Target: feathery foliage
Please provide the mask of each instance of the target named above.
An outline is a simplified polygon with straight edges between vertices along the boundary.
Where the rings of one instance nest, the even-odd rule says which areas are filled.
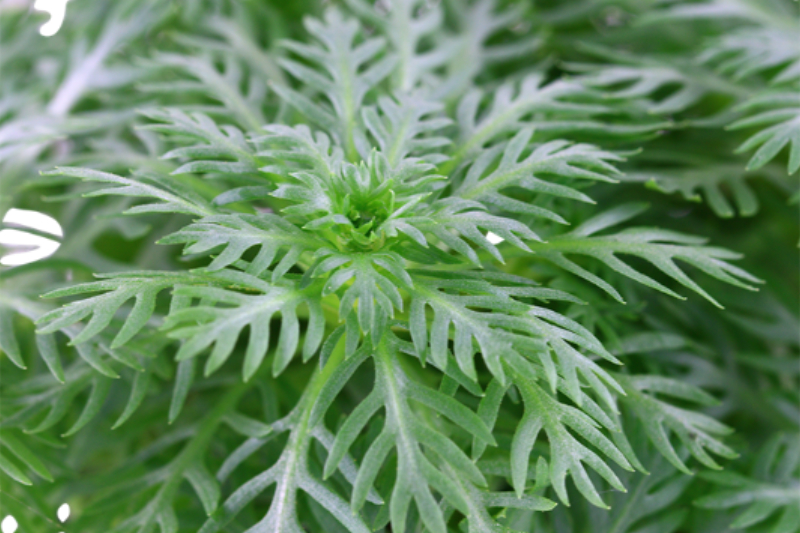
[[[489,533],[799,531],[800,445],[797,236],[797,174],[800,164],[800,13],[790,0],[551,1],[451,0],[247,2],[126,0],[112,3],[70,2],[62,32],[48,40],[36,34],[37,17],[0,0],[0,187],[0,214],[13,207],[51,212],[65,230],[56,255],[33,264],[0,268],[0,513],[14,515],[22,531],[142,533],[456,532]],[[66,524],[56,523],[55,510],[65,500],[74,510]]]

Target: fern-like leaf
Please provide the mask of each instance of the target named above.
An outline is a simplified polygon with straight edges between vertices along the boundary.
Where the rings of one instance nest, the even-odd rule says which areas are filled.
[[[693,386],[667,378],[644,376],[620,376],[616,376],[627,395],[620,398],[620,402],[631,410],[644,426],[647,435],[656,448],[677,468],[687,474],[691,473],[679,456],[670,442],[667,431],[672,431],[690,451],[695,458],[708,467],[717,469],[721,468],[707,452],[707,450],[726,458],[733,458],[738,455],[718,439],[729,434],[733,431],[723,424],[705,415],[674,406],[655,397],[655,393],[675,399],[694,402],[703,405],[712,405],[716,402],[714,398]]]
[[[588,202],[593,201],[584,194],[570,187],[542,179],[542,177],[553,176],[613,182],[618,171],[610,163],[620,161],[620,157],[592,146],[581,144],[572,145],[565,141],[550,141],[534,148],[530,154],[520,161],[523,152],[529,145],[533,133],[533,129],[523,128],[508,143],[503,150],[499,164],[490,172],[486,172],[497,159],[499,152],[497,148],[484,151],[471,166],[456,194],[464,199],[479,200],[511,212],[528,214],[564,223],[562,218],[546,209],[508,197],[500,192],[509,187],[519,187],[535,193],[541,193]]]
[[[245,72],[233,54],[221,54],[221,63],[225,66],[221,72],[215,58],[162,52],[156,55],[152,60],[153,65],[158,68],[184,72],[199,82],[184,81],[150,84],[144,84],[143,89],[156,92],[168,92],[199,91],[222,103],[227,111],[231,113],[242,127],[251,130],[255,130],[265,124],[261,109],[266,92],[266,86],[263,80],[256,76],[250,75],[247,79],[248,94],[243,94],[240,89]]]
[[[243,329],[248,326],[250,333],[248,347],[244,362],[243,373],[245,380],[249,380],[257,371],[265,356],[269,345],[269,328],[262,326],[268,324],[275,313],[280,312],[282,319],[281,332],[272,371],[276,375],[285,369],[296,352],[299,340],[299,326],[296,308],[302,303],[308,306],[310,321],[303,348],[306,359],[317,350],[324,333],[322,309],[316,300],[308,297],[290,285],[269,287],[263,295],[249,295],[222,289],[203,287],[178,287],[175,292],[175,298],[186,300],[199,298],[204,304],[171,311],[162,326],[169,331],[170,338],[185,339],[176,357],[180,361],[194,357],[213,344],[213,349],[205,365],[205,374],[209,375],[215,371],[228,359]]]
[[[222,249],[207,268],[212,272],[225,268],[242,260],[242,256],[252,247],[260,247],[259,253],[246,265],[245,272],[254,276],[259,276],[269,269],[280,251],[286,250],[271,272],[273,281],[278,279],[297,263],[301,254],[306,251],[313,252],[326,244],[287,222],[281,217],[272,214],[238,215],[217,215],[204,218],[160,240],[160,244],[175,244],[186,243],[184,254],[192,255],[213,252],[222,245]]]
[[[200,216],[205,216],[216,214],[207,201],[197,192],[174,180],[147,172],[134,173],[134,178],[128,178],[105,172],[85,168],[67,167],[59,167],[55,170],[44,174],[49,175],[61,175],[96,183],[106,184],[106,187],[91,191],[85,196],[94,197],[113,195],[152,199],[156,202],[140,204],[129,209],[124,214],[165,213],[179,213]]]
[[[141,113],[157,123],[141,126],[144,130],[154,131],[174,137],[185,137],[200,143],[174,149],[161,156],[165,159],[189,158],[189,162],[180,166],[172,174],[197,173],[245,174],[256,172],[259,166],[258,161],[253,152],[253,148],[239,129],[233,126],[219,126],[207,116],[201,113],[188,114],[177,109],[151,109]]]
[[[630,228],[612,235],[593,236],[598,232],[632,218],[647,208],[644,204],[626,204],[600,214],[588,220],[570,232],[553,238],[547,243],[531,244],[532,249],[558,266],[591,282],[622,302],[622,297],[610,284],[568,259],[565,254],[587,255],[601,261],[616,272],[657,290],[678,298],[682,297],[661,283],[635,269],[617,257],[616,254],[628,254],[646,260],[662,272],[685,287],[699,294],[717,306],[721,305],[677,266],[673,259],[680,259],[716,278],[739,287],[756,290],[750,283],[756,284],[762,281],[724,260],[738,259],[740,255],[724,249],[701,246],[705,239],[669,231],[646,228]]]
[[[356,45],[356,37],[359,32],[359,25],[354,21],[344,19],[339,11],[327,10],[324,22],[311,19],[306,20],[306,28],[323,46],[311,46],[291,41],[284,41],[283,46],[293,53],[316,64],[326,72],[327,76],[309,68],[301,63],[290,59],[281,60],[281,66],[293,76],[301,80],[310,88],[326,97],[332,107],[327,109],[312,101],[306,96],[290,88],[276,86],[275,90],[289,103],[295,107],[308,118],[327,131],[336,136],[350,159],[355,158],[359,150],[362,154],[366,145],[359,124],[359,113],[367,93],[378,83],[392,72],[396,59],[392,54],[377,59],[385,45],[381,39],[373,38]]]
[[[759,453],[754,469],[754,477],[750,478],[734,472],[708,472],[703,476],[720,489],[697,499],[694,503],[701,507],[712,509],[727,509],[747,506],[745,510],[737,516],[730,526],[734,529],[748,529],[766,521],[772,516],[777,516],[777,520],[768,526],[771,533],[789,533],[796,530],[797,525],[800,521],[800,497],[797,493],[798,469],[800,462],[797,435],[779,433],[770,438]]]
[[[615,489],[625,491],[624,486],[614,472],[596,453],[585,446],[573,436],[574,432],[590,442],[606,456],[624,468],[633,470],[628,461],[619,449],[599,431],[598,424],[583,412],[573,407],[560,403],[528,378],[518,374],[515,383],[520,390],[526,409],[515,434],[511,449],[512,479],[517,494],[521,495],[524,490],[530,454],[539,432],[544,430],[550,444],[550,480],[559,497],[564,503],[569,504],[565,480],[569,473],[581,494],[590,502],[599,507],[606,507],[583,465],[588,464]]]
[[[150,271],[105,275],[103,280],[74,286],[50,292],[45,297],[57,298],[90,293],[103,292],[103,294],[74,302],[63,307],[49,312],[36,321],[40,326],[40,333],[52,333],[91,317],[85,328],[72,340],[72,344],[80,344],[94,337],[109,326],[117,311],[129,300],[135,299],[135,303],[128,316],[123,327],[117,334],[112,343],[112,348],[125,344],[143,328],[151,318],[154,312],[158,293],[168,288],[183,284],[201,284],[214,283],[214,279],[207,276],[165,272],[159,273]],[[215,282],[221,285],[227,282],[219,279]]]
[[[480,487],[486,484],[484,477],[464,453],[447,437],[414,416],[409,399],[430,409],[436,411],[488,444],[494,444],[491,434],[477,415],[456,401],[441,393],[409,380],[400,367],[395,348],[385,340],[376,349],[376,385],[372,392],[347,422],[347,429],[339,432],[326,465],[326,472],[331,473],[363,427],[382,405],[386,411],[386,419],[383,429],[370,446],[363,459],[353,490],[352,505],[357,511],[363,504],[368,492],[391,450],[395,448],[398,454],[397,477],[392,490],[390,516],[393,529],[405,530],[408,510],[413,500],[425,526],[433,532],[446,533],[444,518],[431,490],[436,489],[451,504],[463,512],[468,513],[469,506],[458,483],[448,478],[436,464],[441,460],[463,477],[462,483]],[[423,452],[421,446],[426,448],[434,458]]]
[[[748,165],[749,170],[757,169],[762,167],[773,159],[785,147],[789,146],[788,173],[793,175],[800,167],[800,95],[796,92],[782,92],[778,93],[768,93],[754,98],[739,107],[741,111],[750,113],[756,112],[751,116],[732,123],[729,128],[735,130],[756,127],[765,128],[749,138],[738,148],[736,152],[747,152],[757,148]]]

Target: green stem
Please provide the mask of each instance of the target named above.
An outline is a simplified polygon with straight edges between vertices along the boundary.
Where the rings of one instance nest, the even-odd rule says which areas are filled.
[[[375,358],[376,366],[380,374],[380,379],[384,389],[383,394],[386,399],[387,417],[394,419],[396,426],[396,432],[399,438],[398,446],[402,448],[403,456],[412,457],[414,453],[414,442],[409,428],[405,426],[406,408],[405,394],[400,390],[401,384],[396,376],[395,359],[388,348],[388,343],[385,335],[376,348]]]
[[[286,454],[281,457],[280,462],[284,463],[282,474],[278,480],[273,500],[273,505],[279,505],[276,515],[275,523],[283,525],[286,512],[294,512],[294,500],[297,490],[298,478],[305,467],[305,463],[311,441],[309,434],[311,430],[310,421],[313,410],[320,393],[339,365],[344,359],[345,352],[342,345],[333,352],[323,368],[315,370],[314,374],[308,384],[297,406],[299,413],[297,421],[292,430],[286,446]]]
[[[186,471],[196,461],[201,460],[224,416],[234,409],[243,395],[258,380],[251,380],[247,382],[241,382],[227,391],[223,397],[216,403],[213,408],[203,419],[194,436],[175,459],[169,465],[169,476],[151,501],[154,508],[147,509],[147,522],[142,525],[142,529],[146,529],[148,525],[154,525],[160,512],[167,506],[171,506]]]

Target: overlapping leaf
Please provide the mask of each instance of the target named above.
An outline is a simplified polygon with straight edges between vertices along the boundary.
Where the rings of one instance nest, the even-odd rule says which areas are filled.
[[[112,348],[123,345],[136,335],[150,320],[155,310],[157,296],[161,291],[178,285],[195,283],[200,284],[215,283],[212,277],[178,272],[160,272],[149,271],[106,275],[103,280],[73,286],[50,292],[46,296],[50,298],[57,298],[99,292],[103,294],[74,302],[46,314],[37,320],[41,333],[52,333],[77,323],[91,316],[91,318],[79,335],[72,339],[72,344],[80,344],[92,338],[108,327],[119,309],[127,302],[134,298],[135,302],[123,326],[111,343]],[[229,283],[222,279],[215,279],[218,285]]]
[[[270,342],[270,321],[275,313],[281,313],[281,331],[272,370],[276,375],[284,370],[296,352],[300,336],[297,308],[301,303],[308,307],[309,315],[309,324],[303,344],[305,359],[317,351],[324,334],[324,320],[319,301],[306,295],[291,285],[283,286],[271,286],[258,295],[245,294],[219,288],[185,286],[176,288],[174,298],[182,300],[200,299],[203,304],[170,311],[164,322],[164,328],[169,330],[170,337],[184,340],[176,356],[177,360],[182,361],[195,357],[213,344],[213,348],[205,366],[205,375],[213,373],[229,358],[244,327],[249,329],[248,347],[244,358],[243,373],[245,380],[249,380],[257,371],[267,353]]]
[[[511,466],[512,480],[517,494],[522,494],[525,489],[530,453],[540,431],[544,430],[550,445],[550,480],[560,499],[568,505],[569,499],[566,491],[565,480],[568,473],[580,492],[588,501],[599,507],[606,507],[585,469],[584,463],[590,466],[615,489],[625,491],[624,487],[618,477],[603,459],[575,438],[574,433],[585,439],[609,458],[625,469],[633,470],[628,461],[616,445],[599,431],[599,424],[579,409],[561,403],[534,383],[520,374],[515,382],[525,403],[525,412],[516,431],[511,449]]]
[[[727,458],[734,458],[738,455],[729,447],[722,443],[720,439],[732,432],[730,428],[708,416],[672,405],[663,400],[656,398],[656,394],[679,400],[688,401],[702,405],[713,405],[717,401],[702,390],[682,382],[656,376],[617,376],[617,380],[625,390],[626,396],[620,398],[620,402],[632,411],[644,426],[647,436],[658,450],[677,468],[687,474],[691,473],[679,456],[669,439],[668,431],[675,434],[697,460],[711,468],[720,468],[708,452]]]
[[[267,87],[263,79],[254,75],[247,75],[246,71],[233,54],[220,54],[219,58],[161,52],[152,59],[153,64],[159,68],[175,71],[182,71],[198,81],[183,81],[149,84],[142,85],[145,90],[161,92],[197,92],[204,93],[223,104],[225,109],[233,115],[241,126],[249,130],[254,130],[265,124],[262,109]],[[242,84],[247,86],[247,94],[241,91]],[[224,65],[223,69],[219,68],[217,61]],[[242,83],[246,75],[246,83]]]
[[[754,466],[753,477],[748,477],[731,471],[707,473],[703,475],[720,489],[699,498],[694,502],[698,506],[711,509],[728,509],[746,506],[746,509],[737,516],[730,526],[734,529],[748,529],[754,526],[762,525],[772,517],[777,517],[767,528],[772,533],[789,533],[795,530],[800,520],[800,497],[797,492],[798,474],[798,466],[800,462],[800,450],[798,446],[797,435],[778,433],[771,438],[759,452]]]
[[[79,179],[90,182],[105,184],[107,186],[89,192],[85,196],[94,197],[111,195],[150,199],[154,202],[137,205],[127,210],[124,214],[169,213],[179,213],[200,216],[207,216],[215,213],[213,209],[205,199],[197,192],[175,180],[148,172],[134,172],[133,178],[128,178],[109,173],[86,168],[66,167],[58,167],[55,171],[45,173],[51,175],[61,175]]]
[[[214,252],[217,248],[222,247],[208,268],[211,272],[222,269],[241,260],[243,255],[252,247],[259,247],[259,253],[249,261],[245,270],[248,274],[259,276],[272,266],[279,252],[286,251],[271,272],[273,280],[278,279],[297,263],[301,254],[306,251],[313,252],[325,244],[314,237],[291,224],[281,217],[269,213],[256,215],[217,215],[204,218],[160,240],[160,244],[173,244],[186,243],[184,254],[205,254]]]
[[[499,146],[482,152],[469,169],[462,183],[455,194],[464,199],[479,200],[504,210],[564,222],[563,218],[549,210],[504,195],[501,191],[510,187],[518,187],[534,193],[540,193],[588,202],[592,202],[589,197],[575,189],[543,178],[553,176],[612,182],[618,172],[611,163],[621,160],[619,156],[586,144],[571,144],[565,141],[551,141],[535,147],[526,157],[520,159],[530,143],[533,133],[532,129],[522,128],[504,147],[500,161],[494,169],[487,173],[500,154]]]
[[[352,414],[337,435],[324,470],[329,475],[337,468],[344,455],[362,430],[379,409],[383,408],[386,414],[382,431],[370,445],[362,461],[354,484],[351,504],[356,511],[361,508],[369,491],[392,449],[396,450],[398,458],[396,478],[392,490],[389,516],[393,529],[403,531],[407,523],[407,515],[412,499],[425,527],[437,533],[446,533],[445,520],[431,489],[438,491],[448,503],[469,516],[471,503],[465,496],[469,497],[472,488],[485,486],[486,482],[482,474],[468,457],[446,436],[416,417],[411,406],[411,400],[441,414],[485,443],[494,444],[494,438],[478,416],[463,405],[442,393],[413,382],[402,372],[395,349],[385,338],[376,349],[376,381],[374,389]],[[474,514],[476,520],[490,521],[485,509]],[[450,472],[457,473],[459,481],[447,477]],[[489,503],[477,498],[480,506]]]
[[[177,137],[185,137],[198,142],[194,145],[172,149],[161,157],[165,159],[189,159],[172,174],[196,173],[246,174],[255,173],[258,167],[258,162],[251,145],[238,128],[228,125],[220,127],[208,116],[198,112],[187,114],[177,108],[143,110],[142,114],[158,123],[144,125],[140,128]]]
[[[785,146],[789,148],[788,173],[793,175],[800,167],[800,94],[796,91],[786,91],[788,92],[766,93],[750,100],[738,108],[742,111],[755,114],[730,124],[729,128],[734,130],[757,127],[764,128],[749,138],[738,148],[736,152],[746,152],[756,149],[748,164],[748,170],[761,168],[776,157]]]
[[[704,200],[717,216],[725,218],[733,217],[737,211],[740,216],[747,217],[755,215],[759,208],[759,201],[749,182],[754,176],[742,169],[740,165],[726,165],[717,164],[708,166],[693,166],[689,168],[669,169],[645,169],[625,174],[620,180],[627,182],[640,182],[667,194],[679,192],[687,201],[698,202]]]

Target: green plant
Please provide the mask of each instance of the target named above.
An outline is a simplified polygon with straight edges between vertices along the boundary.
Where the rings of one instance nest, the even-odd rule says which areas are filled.
[[[37,35],[31,16],[0,4],[4,81],[0,99],[3,212],[12,206],[50,211],[65,226],[64,244],[49,260],[0,270],[2,514],[14,514],[23,531],[212,532],[616,532],[799,531],[800,443],[796,177],[800,161],[800,16],[796,2],[776,0],[505,2],[498,1],[260,2],[130,0],[107,5],[73,2],[63,32],[48,42]],[[63,526],[52,519],[62,500],[76,510]]]

